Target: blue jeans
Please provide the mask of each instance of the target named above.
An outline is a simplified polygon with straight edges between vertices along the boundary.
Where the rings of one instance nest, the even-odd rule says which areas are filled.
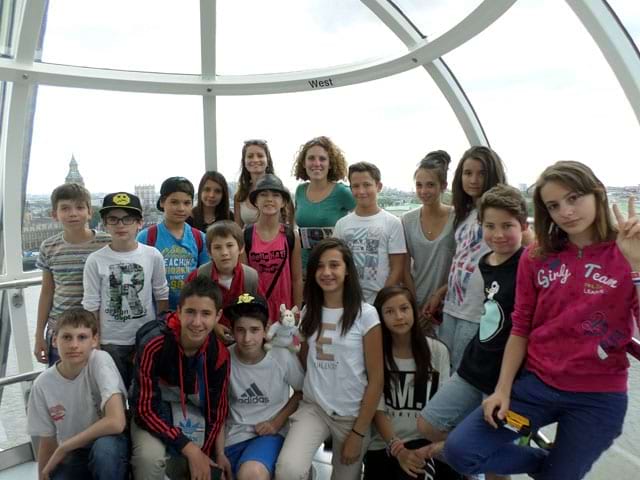
[[[86,447],[74,450],[67,455],[61,464],[52,472],[51,480],[74,480],[88,478],[99,480],[123,480],[128,479],[129,467],[129,439],[125,433],[117,435],[111,435],[98,438],[91,444]]]
[[[505,428],[495,429],[484,421],[482,407],[475,410],[456,428],[451,432],[445,444],[444,455],[448,463],[456,470],[465,474],[492,473],[502,475],[527,473],[537,480],[577,480],[583,478],[598,458],[622,432],[622,426],[627,407],[627,393],[588,393],[561,391],[547,385],[532,373],[526,371],[513,385],[510,410],[529,418],[533,431],[557,421],[558,425],[554,446],[550,451],[514,444],[519,435]]]

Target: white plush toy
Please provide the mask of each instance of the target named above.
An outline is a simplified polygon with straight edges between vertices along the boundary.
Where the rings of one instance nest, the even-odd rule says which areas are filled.
[[[295,316],[299,309],[295,305],[291,310],[287,309],[285,305],[281,304],[280,309],[281,317],[279,321],[272,324],[267,332],[266,341],[264,346],[265,350],[269,350],[273,347],[287,348],[293,352],[300,352],[300,336]]]

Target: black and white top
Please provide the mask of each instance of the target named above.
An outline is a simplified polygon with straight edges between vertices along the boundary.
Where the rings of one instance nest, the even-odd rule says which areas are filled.
[[[434,371],[426,384],[416,385],[415,380],[416,365],[414,359],[406,359],[394,358],[398,368],[399,384],[397,388],[394,382],[391,383],[391,397],[387,398],[384,393],[380,400],[377,410],[384,411],[392,423],[395,435],[404,442],[422,438],[417,429],[417,420],[421,411],[435,394],[439,388],[450,376],[450,360],[448,350],[444,344],[438,340],[427,337],[427,341],[431,352],[431,361]],[[387,446],[379,433],[374,429],[374,434],[368,450],[376,450],[383,449]]]
[[[478,332],[474,338],[468,344],[457,372],[459,376],[472,385],[487,394],[492,394],[498,381],[504,350],[512,327],[511,316],[515,304],[516,276],[519,260],[524,248],[521,248],[502,264],[495,266],[487,264],[488,253],[480,260],[479,266],[483,279],[486,298]]]

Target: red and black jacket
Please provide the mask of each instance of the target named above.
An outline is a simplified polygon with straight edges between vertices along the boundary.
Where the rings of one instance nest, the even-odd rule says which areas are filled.
[[[179,453],[190,440],[171,422],[170,409],[162,398],[161,386],[178,387],[183,406],[187,395],[198,394],[198,384],[205,384],[204,403],[201,407],[202,414],[206,421],[205,438],[202,451],[211,457],[214,452],[215,439],[224,423],[228,409],[227,393],[230,369],[230,359],[228,350],[212,331],[196,355],[202,366],[203,378],[198,382],[197,369],[187,366],[193,363],[185,354],[179,342],[180,334],[180,321],[176,313],[169,313],[165,318],[145,324],[136,334],[136,347],[135,370],[129,402],[136,423]]]

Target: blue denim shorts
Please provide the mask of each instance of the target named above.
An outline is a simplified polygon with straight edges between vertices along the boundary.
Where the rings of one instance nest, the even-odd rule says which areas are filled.
[[[449,431],[456,427],[462,420],[481,404],[486,395],[480,390],[476,388],[463,379],[455,372],[439,389],[433,398],[431,398],[421,412],[422,417],[435,428],[440,431]]]

